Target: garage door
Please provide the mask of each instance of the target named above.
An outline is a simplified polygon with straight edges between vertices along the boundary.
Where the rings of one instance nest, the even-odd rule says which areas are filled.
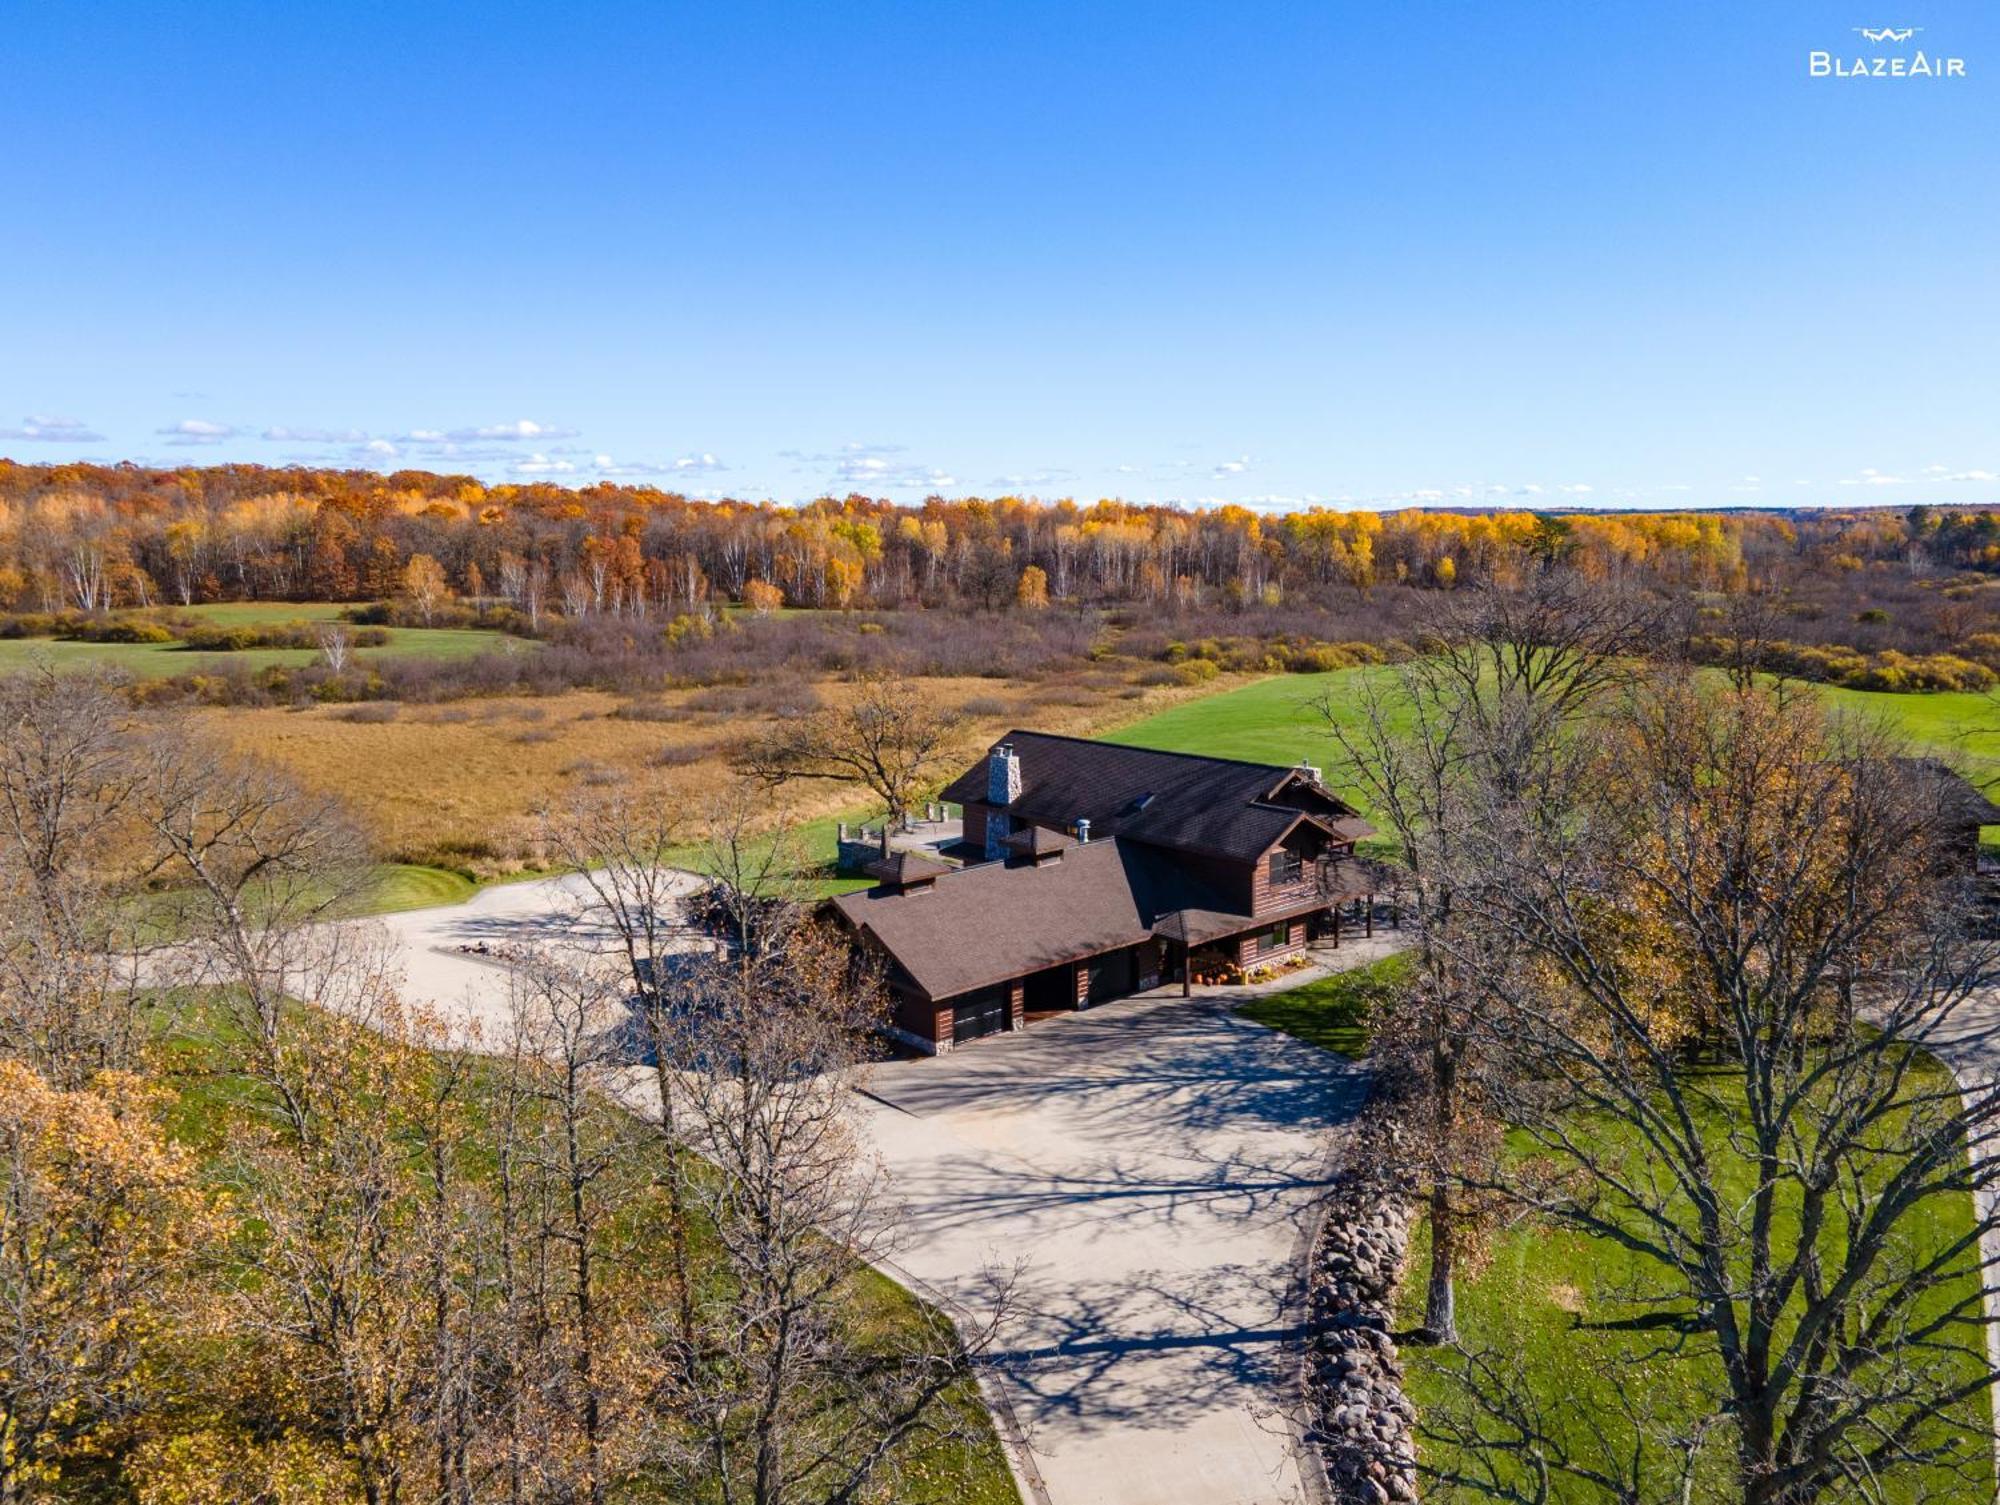
[[[1129,951],[1122,951],[1095,959],[1089,965],[1088,999],[1094,1004],[1128,996],[1136,989],[1135,954]]]
[[[1008,1017],[1009,991],[1005,984],[968,995],[953,1003],[953,1042],[962,1042],[1006,1030]]]

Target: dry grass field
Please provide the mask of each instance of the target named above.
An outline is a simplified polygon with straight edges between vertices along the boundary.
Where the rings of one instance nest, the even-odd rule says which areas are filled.
[[[785,696],[767,687],[720,686],[642,697],[583,691],[537,698],[500,698],[416,706],[381,702],[303,709],[210,709],[197,713],[224,737],[288,768],[310,787],[338,794],[355,810],[388,862],[452,866],[484,878],[537,869],[545,861],[535,836],[535,810],[592,787],[622,786],[653,791],[689,814],[690,828],[731,779],[730,762],[737,749],[769,725]],[[1219,686],[1138,686],[1108,669],[1033,683],[978,678],[918,680],[919,691],[966,714],[962,743],[968,757],[999,733],[1019,725],[1082,735],[1133,720]],[[794,824],[862,809],[869,797],[854,787],[811,781],[777,791],[771,797],[772,821]],[[843,683],[823,679],[810,692],[829,702],[846,692]]]

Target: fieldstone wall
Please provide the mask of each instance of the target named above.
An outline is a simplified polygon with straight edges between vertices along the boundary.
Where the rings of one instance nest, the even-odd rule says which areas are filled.
[[[1329,1190],[1327,1215],[1313,1254],[1309,1292],[1311,1344],[1306,1377],[1314,1425],[1312,1440],[1324,1464],[1334,1499],[1344,1505],[1386,1505],[1417,1500],[1413,1426],[1416,1412],[1402,1390],[1403,1371],[1391,1333],[1396,1289],[1409,1245],[1408,1187],[1391,1168],[1400,1160],[1396,1126],[1381,1122],[1357,1137],[1348,1168],[1338,1174]]]

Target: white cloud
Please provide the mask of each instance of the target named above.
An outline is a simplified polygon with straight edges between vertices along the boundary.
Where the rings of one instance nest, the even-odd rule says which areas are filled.
[[[516,460],[511,467],[515,474],[526,476],[564,475],[574,473],[577,467],[569,460],[535,451],[522,459]]]
[[[1950,483],[1989,483],[2000,480],[2000,473],[1984,469],[1976,469],[1955,471],[1946,466],[1940,464],[1926,467],[1923,474],[1928,479]]]
[[[1252,463],[1250,457],[1246,455],[1236,459],[1220,462],[1212,468],[1211,474],[1212,478],[1221,479],[1249,472]]]
[[[272,426],[264,429],[259,436],[268,441],[339,444],[362,444],[369,441],[369,435],[357,429],[342,430],[308,427]]]
[[[1577,483],[1559,485],[1559,491],[1564,494],[1574,496],[1581,496],[1593,494],[1595,488],[1589,484]]]
[[[447,431],[442,437],[458,442],[495,441],[520,442],[536,442],[577,437],[579,430],[543,424],[529,419],[520,419],[513,422]],[[422,431],[425,437],[438,437],[434,431]]]
[[[1841,479],[1839,484],[1843,486],[1898,486],[1912,484],[1905,478],[1893,475],[1872,467],[1861,469],[1858,475]]]
[[[209,445],[221,443],[238,435],[240,431],[234,426],[201,419],[186,419],[155,431],[167,438],[168,443],[176,445]]]
[[[694,474],[725,471],[730,468],[709,452],[679,457],[672,462],[661,463],[649,461],[619,461],[609,454],[595,452],[589,467],[602,476],[613,477],[637,477]],[[570,452],[557,447],[550,451],[551,456]]]
[[[103,441],[104,436],[92,430],[80,419],[48,415],[32,415],[23,419],[19,427],[0,429],[0,439],[18,440],[41,443],[94,443]]]
[[[958,485],[956,477],[947,471],[898,458],[907,452],[902,445],[849,443],[834,453],[781,452],[804,465],[831,465],[828,487],[935,490]]]

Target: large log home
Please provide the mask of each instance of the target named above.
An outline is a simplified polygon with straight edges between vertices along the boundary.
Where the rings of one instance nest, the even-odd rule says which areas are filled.
[[[932,1053],[1044,1017],[1197,976],[1226,962],[1247,967],[1284,959],[1323,937],[1337,941],[1340,907],[1383,886],[1378,868],[1353,856],[1355,843],[1374,830],[1323,784],[1317,771],[1149,750],[1015,730],[943,792],[963,809],[965,866],[959,869],[904,851],[869,866],[877,886],[833,901],[834,911],[887,962],[898,1037]]]

